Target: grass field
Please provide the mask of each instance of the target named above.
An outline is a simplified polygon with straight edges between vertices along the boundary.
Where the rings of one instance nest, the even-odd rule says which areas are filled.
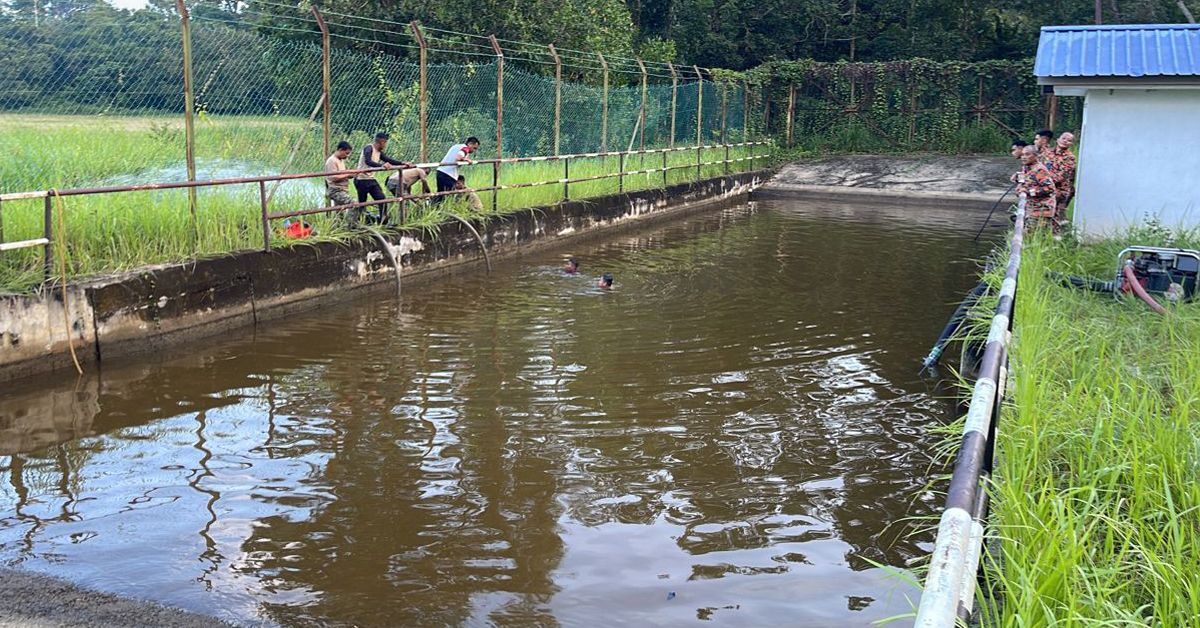
[[[177,262],[262,246],[258,186],[249,184],[199,190],[195,236],[184,190],[145,191],[61,198],[68,277],[76,277],[127,270],[150,264]],[[183,180],[183,130],[176,119],[149,117],[110,118],[0,114],[0,151],[7,156],[0,165],[0,192],[13,192]],[[218,121],[208,118],[197,121],[197,179],[278,174],[306,124],[301,120],[225,117]],[[500,191],[494,211],[490,192],[480,193],[485,212],[470,216],[463,203],[447,202],[432,208],[414,208],[404,228],[431,227],[449,218],[449,213],[484,221],[531,206],[552,205],[568,195],[575,200],[618,192],[618,177],[562,186],[558,184]],[[43,275],[40,248],[0,252],[0,290],[23,291],[42,283]],[[4,242],[41,237],[43,230],[43,199],[4,202],[1,211]],[[565,179],[563,161],[503,164],[500,185]],[[322,203],[319,178],[313,184],[287,184],[272,198],[271,213],[312,208]],[[289,173],[319,171],[323,163],[318,129],[310,129]],[[570,160],[570,179],[618,172],[618,157]],[[310,216],[320,239],[345,240],[360,236],[342,229],[331,216]],[[489,163],[463,168],[469,187],[492,186],[493,168]],[[663,174],[625,175],[623,184],[626,191],[663,187]],[[663,167],[661,154],[627,157],[625,172]],[[668,166],[694,166],[698,157],[695,150],[668,153]],[[668,171],[668,185],[697,179],[696,167]],[[704,163],[724,159],[724,149],[706,149],[701,156]],[[701,167],[703,179],[722,174],[726,167],[718,164]],[[748,160],[730,164],[731,173],[750,169]],[[295,243],[275,233],[272,244],[282,246]],[[365,133],[347,139],[357,146],[367,143]],[[731,149],[731,159],[748,157],[746,149]],[[60,210],[56,200],[54,223]]]
[[[982,592],[983,626],[1021,627],[1148,626],[1200,626],[1200,377],[1200,304],[1169,305],[1170,315],[1162,317],[1133,299],[1114,300],[1112,295],[1069,289],[1046,277],[1050,271],[1111,281],[1117,252],[1130,243],[1195,248],[1200,245],[1198,234],[1175,236],[1153,227],[1089,245],[1029,237],[1023,257],[1016,307],[1012,371],[1016,393],[1001,417],[993,495],[992,529],[999,538],[1000,556],[984,563],[989,584]]]

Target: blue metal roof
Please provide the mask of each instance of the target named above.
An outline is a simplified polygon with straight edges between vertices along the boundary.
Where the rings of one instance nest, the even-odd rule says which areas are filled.
[[[1039,78],[1062,77],[1138,77],[1161,76],[1200,76],[1200,24],[1156,24],[1151,25],[1073,26],[1045,26],[1041,30],[1034,72]]]

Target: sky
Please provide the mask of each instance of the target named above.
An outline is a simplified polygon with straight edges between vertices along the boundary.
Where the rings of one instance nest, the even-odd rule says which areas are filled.
[[[136,9],[145,7],[147,4],[146,0],[108,0],[108,2],[118,9]]]

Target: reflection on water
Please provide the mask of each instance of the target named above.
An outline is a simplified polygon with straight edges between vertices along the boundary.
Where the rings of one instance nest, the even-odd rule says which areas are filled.
[[[399,309],[389,294],[291,319],[147,365],[106,366],[102,374],[6,395],[0,404],[0,559],[109,591],[149,598],[256,626],[550,626],[681,625],[712,619],[731,625],[860,626],[908,610],[913,591],[872,564],[900,566],[926,550],[932,537],[906,518],[932,514],[936,503],[923,489],[930,477],[931,426],[946,421],[950,405],[917,376],[918,364],[974,271],[967,215],[769,201],[570,251],[582,260],[582,277],[562,275],[558,253],[509,262],[494,274],[454,278],[408,290]],[[614,273],[615,291],[595,289],[596,275]]]
[[[291,167],[287,173],[280,172],[279,165],[231,159],[196,159],[197,180],[213,180],[306,173],[323,171],[324,164],[297,164]],[[110,177],[97,183],[97,187],[137,185],[153,182],[178,182],[187,181],[186,162],[176,162],[159,167]],[[304,178],[268,183],[268,192],[274,192],[273,196],[315,204],[322,204],[324,197],[323,180],[319,178]],[[204,195],[244,195],[251,191],[255,199],[259,198],[257,188],[251,189],[246,185],[200,187],[198,193]]]

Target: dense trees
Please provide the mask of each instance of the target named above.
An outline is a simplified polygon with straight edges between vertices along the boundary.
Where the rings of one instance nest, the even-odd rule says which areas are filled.
[[[431,27],[479,35],[493,33],[510,40],[554,43],[562,47],[621,55],[637,54],[645,58],[736,69],[749,68],[770,60],[795,59],[877,61],[921,57],[937,60],[974,60],[1029,57],[1035,48],[1040,25],[1093,22],[1094,3],[1084,0],[441,0],[317,0],[312,3],[328,11],[404,23],[415,19]],[[194,0],[188,3],[197,12],[271,24],[293,24],[288,17],[302,14],[303,8],[276,1]],[[1183,21],[1184,17],[1176,0],[1102,0],[1105,23],[1147,23]],[[0,14],[36,15],[43,18],[60,17],[96,4],[102,0],[0,0]],[[151,10],[168,11],[174,0],[145,0]],[[465,39],[443,32],[444,44]],[[1184,0],[1199,14],[1200,0]],[[388,52],[404,55],[407,49],[397,48]]]

